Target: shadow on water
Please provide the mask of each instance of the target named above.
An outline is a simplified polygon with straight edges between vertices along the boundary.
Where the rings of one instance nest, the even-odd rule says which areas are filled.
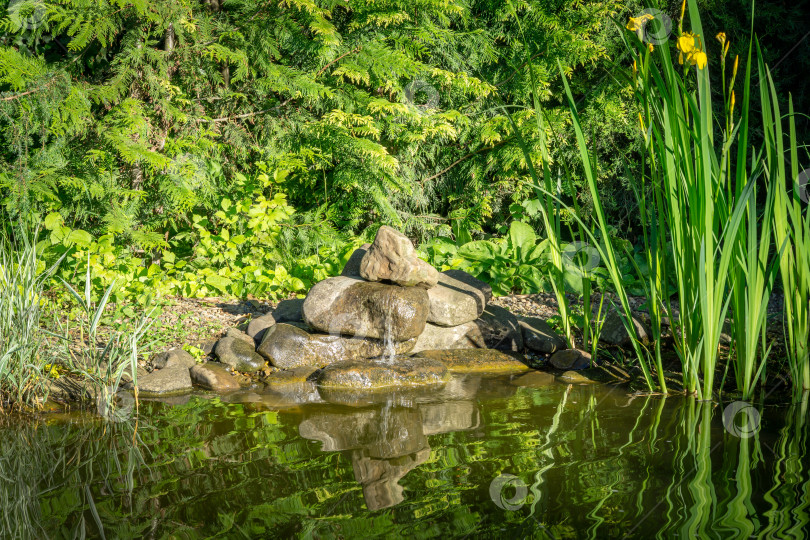
[[[810,462],[808,458],[808,400],[792,405],[767,405],[738,410],[743,405],[702,403],[691,399],[628,395],[621,388],[559,384],[548,374],[534,372],[515,376],[456,376],[441,389],[368,395],[318,395],[311,387],[282,395],[256,392],[237,393],[226,400],[193,396],[170,404],[143,403],[140,425],[107,423],[82,416],[0,424],[0,537],[200,538],[205,537],[245,538],[289,536],[320,538],[514,536],[543,538],[668,537],[804,537],[810,534]]]

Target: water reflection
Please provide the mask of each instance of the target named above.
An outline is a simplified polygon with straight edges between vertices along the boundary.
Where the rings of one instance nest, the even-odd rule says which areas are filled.
[[[392,397],[390,403],[357,410],[348,410],[337,413],[326,410],[308,411],[299,426],[299,432],[302,437],[320,442],[322,451],[329,452],[346,452],[351,461],[356,481],[362,486],[365,502],[368,509],[373,511],[396,505],[404,500],[403,487],[398,483],[402,477],[428,459],[431,451],[427,436],[477,428],[480,423],[480,416],[474,401],[453,401],[429,403],[419,403],[409,396],[410,407],[401,406],[402,400]],[[467,386],[478,386],[479,378],[467,378],[452,386],[450,392],[455,393]]]
[[[129,424],[108,424],[83,417],[0,425],[0,538],[96,536],[133,538],[280,537],[364,538],[370,536],[596,538],[608,537],[669,538],[673,536],[799,538],[810,535],[810,472],[807,400],[790,406],[756,403],[762,421],[748,438],[723,423],[725,404],[700,403],[693,399],[630,395],[623,389],[560,384],[544,373],[486,378],[470,375],[453,378],[444,388],[388,394],[313,394],[310,385],[231,394],[232,403],[196,396],[170,406],[144,402],[137,431]]]

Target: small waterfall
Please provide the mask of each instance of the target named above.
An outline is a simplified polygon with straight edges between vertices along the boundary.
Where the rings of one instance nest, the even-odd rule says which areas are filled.
[[[396,345],[393,337],[394,335],[395,303],[391,301],[385,301],[383,308],[383,347],[382,360],[387,363],[392,364],[396,356]]]

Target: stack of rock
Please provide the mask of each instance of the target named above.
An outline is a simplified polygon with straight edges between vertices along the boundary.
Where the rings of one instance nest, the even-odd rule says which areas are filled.
[[[410,239],[391,227],[382,226],[373,243],[364,245],[352,254],[340,276],[326,279],[314,285],[305,299],[282,301],[274,311],[251,321],[245,334],[232,329],[217,344],[213,351],[220,361],[241,372],[255,372],[263,369],[265,361],[279,370],[311,372],[322,367],[319,384],[328,386],[365,387],[441,382],[449,372],[499,370],[522,365],[512,356],[493,352],[520,353],[528,351],[549,355],[565,348],[565,343],[541,318],[517,317],[504,308],[489,304],[493,292],[489,285],[460,270],[439,271],[418,257]],[[199,368],[192,375],[201,386],[216,390],[216,384],[209,384]],[[463,354],[438,352],[471,349]]]
[[[282,303],[276,311],[254,321],[247,331],[258,339],[257,351],[275,367],[288,369],[305,366],[323,367],[340,362],[377,358],[387,355],[411,355],[428,351],[462,349],[491,349],[519,353],[525,350],[550,354],[565,347],[565,343],[540,318],[516,317],[504,308],[488,304],[492,296],[491,286],[460,270],[450,270],[441,273],[418,257],[410,239],[390,227],[382,226],[373,243],[364,245],[353,253],[340,276],[324,280],[313,286],[297,313]]]

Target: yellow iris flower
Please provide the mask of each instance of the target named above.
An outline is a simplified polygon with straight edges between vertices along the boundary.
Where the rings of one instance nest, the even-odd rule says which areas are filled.
[[[696,65],[699,69],[703,69],[707,63],[707,55],[702,49],[702,43],[699,36],[688,32],[680,36],[677,41],[677,47],[679,51],[679,64],[684,64],[684,59],[690,65]]]
[[[639,39],[639,40],[643,40],[644,34],[644,29],[646,22],[654,18],[651,14],[646,13],[638,17],[631,17],[626,27],[627,29],[632,31],[636,33]]]

